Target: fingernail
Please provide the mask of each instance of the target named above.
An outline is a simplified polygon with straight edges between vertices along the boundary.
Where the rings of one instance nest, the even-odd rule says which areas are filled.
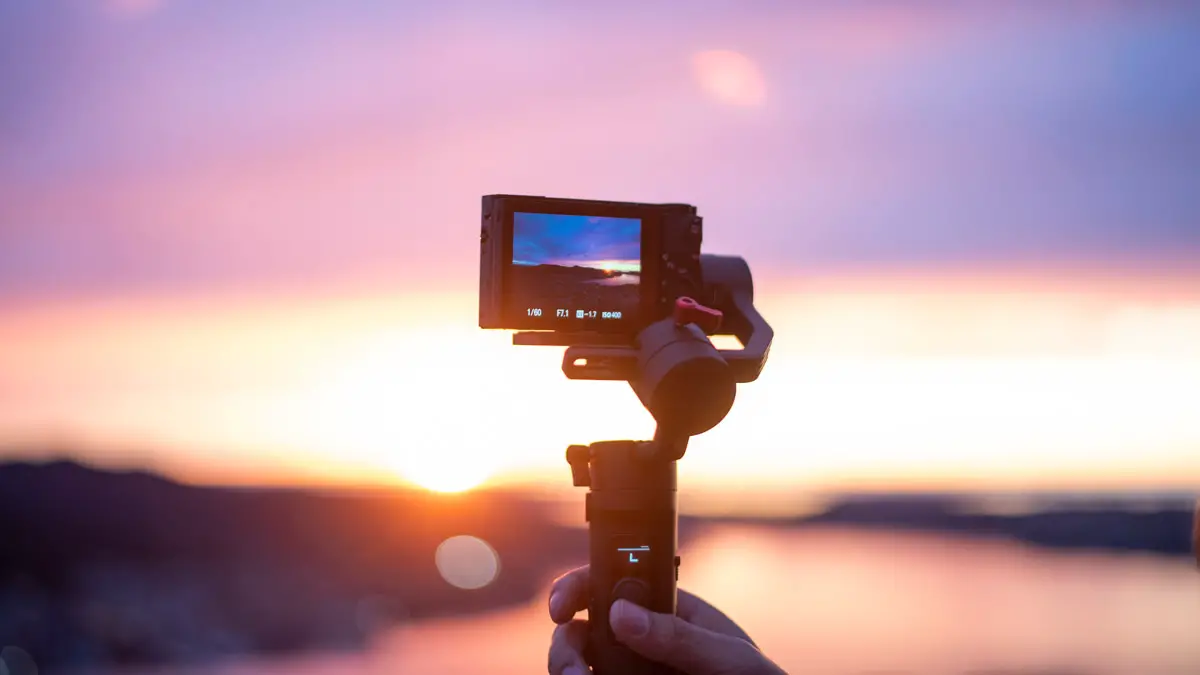
[[[626,600],[617,600],[612,607],[610,621],[614,632],[635,637],[645,636],[649,631],[651,618],[647,610]]]
[[[551,615],[557,616],[561,607],[562,601],[562,597],[560,593],[552,593],[549,602],[549,607]]]

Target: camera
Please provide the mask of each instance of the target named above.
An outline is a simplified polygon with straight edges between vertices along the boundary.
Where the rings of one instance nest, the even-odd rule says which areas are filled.
[[[630,342],[643,328],[670,315],[677,297],[701,294],[704,284],[700,261],[703,224],[695,206],[684,204],[654,204],[497,194],[482,197],[480,268],[479,326],[484,329],[559,332],[561,343]]]

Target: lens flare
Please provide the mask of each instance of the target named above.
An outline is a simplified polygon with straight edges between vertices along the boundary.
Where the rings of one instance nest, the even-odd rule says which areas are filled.
[[[15,646],[5,646],[0,652],[0,675],[37,675],[39,670],[34,660],[29,653]]]
[[[738,52],[726,50],[714,50],[698,53],[693,58],[693,66],[695,75],[702,88],[717,101],[737,106],[750,107],[762,105],[766,96],[766,82],[760,68],[748,57]]]
[[[487,542],[474,536],[461,535],[448,538],[440,544],[435,554],[435,563],[439,572],[445,581],[455,587],[467,590],[481,589],[493,582],[499,574],[500,562],[498,555]]]

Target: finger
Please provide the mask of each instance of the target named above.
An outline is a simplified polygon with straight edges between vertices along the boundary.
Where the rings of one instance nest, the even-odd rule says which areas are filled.
[[[552,637],[548,658],[548,672],[552,675],[584,675],[589,672],[588,667],[582,655],[586,642],[588,627],[587,622],[580,620],[573,620],[556,627]]]
[[[557,579],[552,586],[549,602],[549,610],[552,620],[556,623],[562,624],[572,619],[574,615],[588,608],[588,567],[584,566],[571,571]]]
[[[762,672],[767,661],[755,647],[740,638],[720,634],[688,623],[677,616],[653,613],[626,600],[619,600],[611,607],[610,622],[616,638],[634,651],[649,659],[693,675],[717,675],[725,673],[753,673]]]
[[[677,593],[677,615],[686,622],[714,632],[739,638],[757,646],[747,633],[735,622],[722,612],[697,596],[681,589]]]

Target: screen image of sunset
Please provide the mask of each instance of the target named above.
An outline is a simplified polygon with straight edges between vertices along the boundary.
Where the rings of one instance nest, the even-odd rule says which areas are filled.
[[[550,265],[568,267],[574,266],[636,274],[641,270],[641,219],[518,212],[514,214],[513,263],[521,266]]]
[[[678,537],[665,536],[669,518],[627,518],[664,535],[647,561],[677,561],[677,585],[716,607],[753,640],[729,648],[794,673],[1200,673],[1200,589],[1190,540],[1200,488],[1200,3],[492,2],[204,2],[197,0],[5,0],[0,17],[0,674],[68,672],[97,675],[525,674],[546,671],[551,639],[576,636],[547,616],[551,584],[588,560],[597,499],[565,460],[568,446],[656,438],[656,423],[642,400],[647,382],[572,380],[565,375],[626,364],[646,323],[665,320],[667,265],[656,236],[657,218],[519,212],[487,224],[480,198],[501,195],[693,206],[703,221],[702,253],[743,257],[753,276],[752,303],[774,331],[767,362],[716,427],[688,440],[669,504],[679,503]],[[725,373],[695,327],[658,323],[706,359],[688,373]],[[743,329],[733,299],[711,282],[690,296],[723,311],[727,330]],[[609,346],[582,363],[561,345],[567,335]],[[480,329],[489,312],[528,332]],[[725,356],[745,345],[721,334],[710,339]],[[481,299],[481,269],[498,280]]]
[[[549,259],[542,263],[531,262],[527,260],[514,260],[512,264],[523,266],[535,266],[539,264],[546,264],[560,266],[577,266],[608,271],[613,271],[634,274],[640,273],[641,261],[637,259],[631,260],[598,259],[582,258],[576,259],[564,258],[558,259]]]
[[[518,309],[552,309],[570,316],[579,311],[594,312],[601,316],[634,317],[641,302],[640,287],[642,223],[640,219],[596,216],[516,212],[513,216],[513,266],[508,276],[509,294]]]

